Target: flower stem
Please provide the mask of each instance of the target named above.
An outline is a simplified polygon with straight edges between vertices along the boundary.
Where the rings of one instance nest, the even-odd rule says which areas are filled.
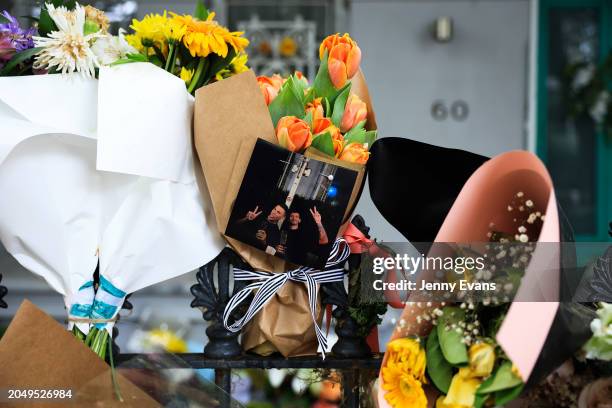
[[[172,69],[174,68],[176,57],[176,52],[177,48],[174,42],[170,42],[169,45],[169,49],[168,56],[165,67],[165,70],[171,73],[172,73]]]
[[[108,344],[109,358],[111,369],[111,378],[113,386],[113,388],[117,397],[120,402],[124,402],[116,377],[114,361],[112,346],[112,342],[109,341]]]
[[[200,81],[200,78],[204,70],[205,66],[206,59],[204,58],[200,58],[195,72],[194,75],[191,80],[188,90],[189,93],[193,94],[195,90],[196,86]]]

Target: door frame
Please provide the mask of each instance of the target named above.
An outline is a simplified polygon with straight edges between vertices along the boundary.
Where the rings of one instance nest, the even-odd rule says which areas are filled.
[[[601,62],[608,53],[612,51],[612,1],[608,0],[539,0],[538,15],[537,46],[536,131],[536,153],[546,164],[548,143],[547,133],[548,129],[547,116],[548,99],[546,87],[546,78],[548,70],[549,10],[553,8],[599,8],[599,23],[601,28],[599,53]],[[608,222],[612,220],[612,138],[598,132],[597,136],[596,155],[597,162],[596,175],[597,202],[596,215],[596,230],[594,234],[580,234],[575,237],[577,241],[590,242],[603,242],[611,240],[608,234]]]

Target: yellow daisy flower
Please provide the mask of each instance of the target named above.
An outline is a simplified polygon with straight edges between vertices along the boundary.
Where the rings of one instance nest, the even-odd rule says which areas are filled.
[[[400,364],[396,365],[387,365],[382,368],[382,373],[383,381],[382,388],[386,391],[385,398],[392,407],[400,407],[423,408],[427,408],[427,399],[421,382],[412,375],[407,365]]]
[[[226,28],[221,26],[214,19],[215,13],[211,12],[205,21],[198,20],[189,15],[180,16],[173,13],[173,18],[186,26],[186,32],[183,38],[183,43],[193,57],[205,57],[212,53],[225,57],[228,55],[230,45],[238,55],[245,49],[249,42],[246,38],[242,37],[243,32],[231,32]]]
[[[167,13],[164,11],[163,15],[157,14],[148,14],[141,20],[133,19],[130,28],[134,30],[135,35],[143,47],[151,47],[155,45],[162,48],[166,41],[165,28],[168,21]],[[129,43],[136,48],[135,44]]]
[[[413,377],[420,381],[425,382],[426,356],[425,352],[417,339],[407,338],[400,338],[390,342],[387,347],[388,358],[387,361],[387,365],[401,365],[407,368]]]

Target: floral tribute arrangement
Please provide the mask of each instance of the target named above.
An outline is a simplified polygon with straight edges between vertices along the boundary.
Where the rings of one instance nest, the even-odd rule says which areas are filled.
[[[5,11],[0,16],[0,76],[78,72],[87,77],[97,77],[99,68],[132,62],[150,62],[184,80],[189,92],[193,94],[199,87],[247,70],[245,49],[249,43],[242,32],[231,32],[214,20],[215,13],[209,11],[199,3],[194,16],[173,13],[149,14],[141,20],[134,19],[130,28],[134,31],[128,35],[121,28],[116,36],[109,33],[110,22],[104,12],[89,5],[84,7],[73,0],[54,0],[43,5],[35,28],[22,28],[14,17]]]
[[[0,158],[0,190],[13,199],[1,202],[0,237],[5,247],[24,267],[45,278],[64,297],[69,316],[69,329],[103,359],[109,353],[111,330],[127,294],[187,272],[208,262],[222,249],[222,241],[207,221],[208,199],[201,194],[192,163],[193,92],[196,88],[245,70],[247,40],[219,25],[203,6],[198,6],[196,16],[166,13],[132,21],[133,34],[111,34],[109,18],[101,10],[69,0],[50,0],[44,4],[33,28],[25,28],[7,11],[0,13],[0,105],[9,107],[0,111],[0,133],[4,136]],[[169,213],[168,208],[182,208]]]
[[[607,56],[603,62],[599,65],[589,62],[579,62],[569,65],[565,70],[565,98],[568,105],[570,115],[577,117],[585,114],[591,117],[595,123],[604,133],[608,135],[612,134],[612,99],[608,87],[609,82],[612,77],[612,54]]]
[[[351,94],[351,78],[358,72],[361,59],[361,50],[355,41],[346,33],[341,36],[337,34],[328,36],[320,45],[319,52],[321,63],[312,86],[300,71],[284,79],[278,74],[270,76],[259,76],[257,80],[270,111],[279,144],[288,150],[300,153],[311,147],[327,155],[345,161],[361,164],[365,164],[369,156],[369,148],[376,139],[377,130],[366,130],[368,111],[367,104],[355,94]]]
[[[386,401],[393,407],[407,406],[427,407],[427,400],[423,384],[430,382],[442,396],[437,397],[436,408],[443,408],[496,406],[503,406],[520,395],[524,384],[516,368],[495,339],[526,268],[530,263],[534,247],[525,243],[538,236],[545,216],[535,206],[534,201],[527,198],[523,192],[517,192],[506,208],[515,225],[514,231],[497,231],[493,222],[487,235],[491,242],[485,246],[486,267],[473,272],[466,271],[464,278],[474,283],[496,282],[503,287],[502,291],[492,291],[473,299],[473,292],[459,293],[465,300],[458,305],[432,302],[416,302],[416,308],[421,311],[416,317],[416,325],[431,324],[433,329],[427,336],[414,338],[399,338],[388,344],[389,357],[381,372]],[[407,323],[402,319],[400,327]],[[454,279],[449,273],[448,279]]]
[[[125,40],[137,50],[139,54],[129,54],[116,63],[147,61],[155,64],[184,80],[189,92],[193,94],[200,87],[235,74],[248,70],[245,49],[250,42],[243,36],[243,32],[231,32],[214,20],[215,13],[198,6],[195,17],[190,15],[179,15],[175,13],[149,14],[141,20],[133,20],[131,27],[134,34],[127,35]]]

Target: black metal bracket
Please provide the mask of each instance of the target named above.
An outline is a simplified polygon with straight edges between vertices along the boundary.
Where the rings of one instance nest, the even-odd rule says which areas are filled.
[[[239,332],[230,332],[223,326],[223,312],[232,295],[244,287],[247,282],[239,281],[233,281],[233,289],[230,294],[230,275],[232,266],[247,270],[251,270],[249,266],[233,251],[229,248],[225,248],[214,260],[199,269],[196,275],[198,283],[189,288],[195,299],[191,303],[192,308],[200,308],[204,319],[211,322],[206,331],[209,340],[204,349],[204,356],[208,358],[229,358],[238,356],[242,354],[242,348],[238,342]],[[243,302],[242,307],[237,308],[232,318],[236,317],[249,302]],[[216,285],[215,282],[215,270],[216,272]]]

